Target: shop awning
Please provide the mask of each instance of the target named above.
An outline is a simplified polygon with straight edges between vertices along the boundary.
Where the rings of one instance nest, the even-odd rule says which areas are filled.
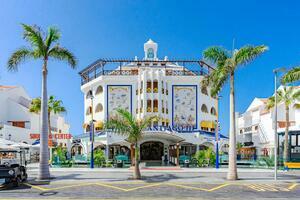
[[[201,121],[200,126],[200,127],[207,128],[211,128],[209,129],[214,128],[215,128],[215,122],[213,121]]]
[[[103,121],[96,121],[95,124],[95,129],[101,129],[101,131],[104,127],[104,125]]]
[[[89,124],[85,123],[82,125],[83,129],[86,129]]]

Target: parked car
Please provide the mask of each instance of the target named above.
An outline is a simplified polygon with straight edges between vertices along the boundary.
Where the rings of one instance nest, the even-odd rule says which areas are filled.
[[[16,187],[20,186],[21,183],[27,181],[27,176],[28,178],[26,167],[25,150],[20,149],[22,150],[0,150],[0,185],[3,184],[11,184]]]

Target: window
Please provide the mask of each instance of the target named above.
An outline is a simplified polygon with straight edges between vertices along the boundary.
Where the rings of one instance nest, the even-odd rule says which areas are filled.
[[[217,115],[216,110],[214,107],[212,107],[210,113],[211,111],[211,114],[216,116]]]
[[[158,81],[156,80],[154,80],[153,85],[153,91],[154,93],[158,93]]]
[[[206,105],[204,104],[202,104],[201,109],[202,112],[207,113],[208,113],[208,110]]]
[[[92,94],[93,94],[92,90],[89,90],[86,95],[86,99],[89,99]]]
[[[147,83],[147,93],[151,93],[152,91],[152,85],[151,81],[148,80]]]
[[[206,87],[202,87],[201,90],[202,94],[208,95],[208,92]]]
[[[23,121],[13,121],[12,124],[12,126],[21,128],[25,128],[25,122]]]
[[[152,104],[151,100],[147,100],[147,112],[152,112]]]
[[[89,106],[86,111],[86,115],[90,115],[92,112],[92,108],[93,107]]]
[[[96,95],[99,94],[103,93],[103,88],[100,84],[100,86],[98,86],[96,91]]]
[[[103,110],[103,106],[100,102],[99,104],[97,104],[95,111],[96,113],[104,111]]]
[[[153,102],[153,108],[154,106],[153,111],[154,112],[158,112],[158,101],[156,98]]]

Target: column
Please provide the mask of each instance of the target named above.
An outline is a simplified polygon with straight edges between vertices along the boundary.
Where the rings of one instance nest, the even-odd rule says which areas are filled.
[[[176,165],[179,166],[179,145],[177,142],[176,147],[177,161]]]

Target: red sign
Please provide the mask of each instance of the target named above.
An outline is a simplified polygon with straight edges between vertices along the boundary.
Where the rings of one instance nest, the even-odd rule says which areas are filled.
[[[51,138],[58,139],[71,139],[72,135],[70,134],[65,134],[59,133],[61,134],[53,134],[49,135],[49,139],[53,139]],[[40,139],[40,134],[36,134],[32,133],[30,135],[30,139]]]

